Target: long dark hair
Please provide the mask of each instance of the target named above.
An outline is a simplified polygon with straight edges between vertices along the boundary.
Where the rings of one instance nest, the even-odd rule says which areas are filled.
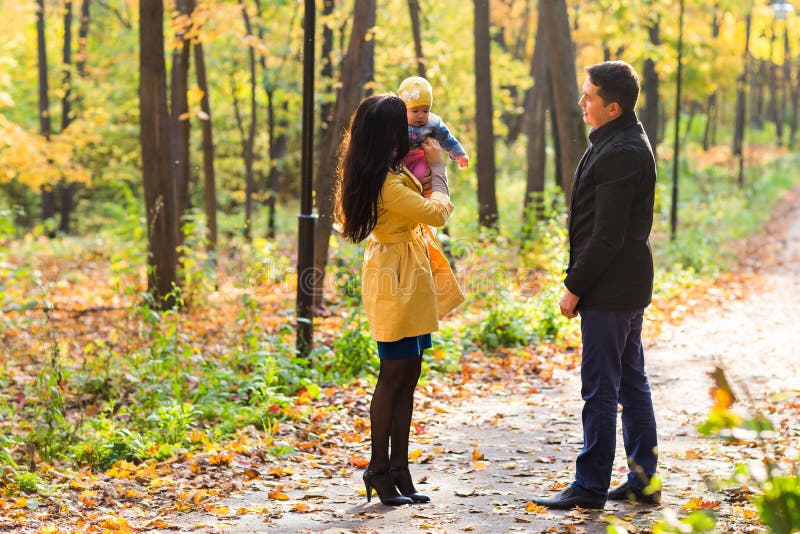
[[[338,192],[337,213],[343,224],[342,235],[353,242],[359,242],[367,238],[377,223],[379,196],[389,170],[399,170],[402,158],[409,152],[407,113],[404,101],[393,94],[372,95],[361,102],[351,120],[349,138],[345,141],[341,169],[341,180]]]

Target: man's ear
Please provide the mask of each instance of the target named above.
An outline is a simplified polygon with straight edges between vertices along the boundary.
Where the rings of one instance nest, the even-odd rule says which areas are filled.
[[[618,117],[622,112],[620,104],[617,102],[611,102],[608,106],[609,110],[609,114],[614,118]]]

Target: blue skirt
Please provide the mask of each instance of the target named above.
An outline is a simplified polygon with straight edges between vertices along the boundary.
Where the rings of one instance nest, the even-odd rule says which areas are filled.
[[[406,337],[396,341],[390,342],[377,341],[378,349],[378,355],[381,360],[398,360],[416,357],[422,355],[424,349],[432,348],[432,341],[431,334],[424,334],[418,336]]]

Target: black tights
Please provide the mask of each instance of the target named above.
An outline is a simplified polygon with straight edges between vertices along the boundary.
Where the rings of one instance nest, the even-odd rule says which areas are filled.
[[[406,467],[408,463],[408,449],[410,426],[413,408],[413,396],[421,371],[422,355],[400,360],[381,360],[380,371],[370,407],[371,433],[371,451],[372,455],[369,468],[376,472],[384,472],[390,468]],[[391,437],[391,461],[389,455],[389,445]]]

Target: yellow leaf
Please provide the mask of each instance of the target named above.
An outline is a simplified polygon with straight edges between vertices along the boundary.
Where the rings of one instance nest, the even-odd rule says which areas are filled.
[[[486,462],[480,461],[473,461],[469,463],[474,469],[478,470],[482,470],[486,469]]]
[[[149,529],[169,529],[173,527],[162,518],[156,518],[148,522],[145,526]]]
[[[124,497],[134,499],[140,499],[145,497],[146,495],[145,493],[131,488],[127,488],[125,491]]]
[[[159,477],[154,479],[150,482],[148,486],[153,489],[156,489],[176,484],[174,480],[170,477]]]
[[[716,390],[725,394],[722,398],[723,401],[729,399],[730,404],[721,407],[726,409],[730,407],[735,400],[735,397],[724,373],[723,369],[717,366],[710,374],[715,383],[715,387],[711,389],[716,402],[720,401],[716,394]]]
[[[732,395],[729,392],[719,388],[712,388],[711,392],[714,399],[714,403],[713,410],[727,410],[733,405],[734,399]]]
[[[230,511],[228,506],[217,506],[209,504],[204,506],[205,510],[217,516],[230,515]]]
[[[193,493],[190,500],[196,505],[200,505],[203,500],[209,496],[208,491],[202,489]]]
[[[244,507],[240,508],[236,511],[236,515],[242,515],[252,513],[260,514],[264,515],[268,514],[268,508],[264,506],[255,506],[251,507]]]
[[[56,526],[52,525],[46,525],[41,527],[37,530],[37,534],[60,534],[61,531]]]
[[[473,460],[483,460],[484,456],[478,449],[474,449],[472,453],[472,456]]]
[[[103,529],[109,530],[113,532],[128,533],[132,533],[132,529],[128,523],[124,518],[120,517],[109,517],[98,524]]]
[[[417,448],[409,452],[408,456],[409,460],[415,460],[419,458],[422,454],[422,450],[418,448]]]
[[[86,490],[81,493],[78,500],[86,506],[91,508],[97,505],[95,499],[99,492],[95,491]]]
[[[269,474],[275,477],[280,478],[292,475],[294,473],[291,469],[280,467],[269,467]]]
[[[189,432],[188,437],[191,442],[198,443],[208,443],[209,441],[205,433],[198,429],[194,428]]]
[[[233,458],[234,452],[229,452],[227,453],[213,454],[209,455],[208,460],[211,465],[230,465]]]
[[[309,506],[305,503],[297,503],[293,506],[292,510],[298,512],[304,513],[308,513],[310,510]]]
[[[256,469],[252,468],[248,468],[243,472],[244,476],[247,481],[256,480],[260,479],[260,474]]]
[[[526,511],[530,513],[534,513],[541,514],[547,513],[547,507],[539,505],[530,501],[526,503]]]
[[[82,480],[77,479],[73,479],[69,481],[69,486],[74,489],[81,490],[81,491],[90,489],[93,485],[92,483],[88,483]]]
[[[361,468],[366,468],[369,464],[369,460],[363,457],[359,457],[352,455],[349,458],[350,464],[356,467]]]
[[[17,509],[21,509],[26,507],[27,505],[28,499],[24,497],[21,497],[16,500],[14,506],[13,504],[12,508]]]
[[[268,497],[271,499],[285,501],[290,499],[290,497],[284,493],[281,492],[276,490],[277,491],[272,491],[268,493]]]
[[[719,501],[705,501],[700,497],[691,497],[688,502],[683,505],[682,508],[684,510],[691,511],[695,511],[708,508],[715,508],[719,505]]]

